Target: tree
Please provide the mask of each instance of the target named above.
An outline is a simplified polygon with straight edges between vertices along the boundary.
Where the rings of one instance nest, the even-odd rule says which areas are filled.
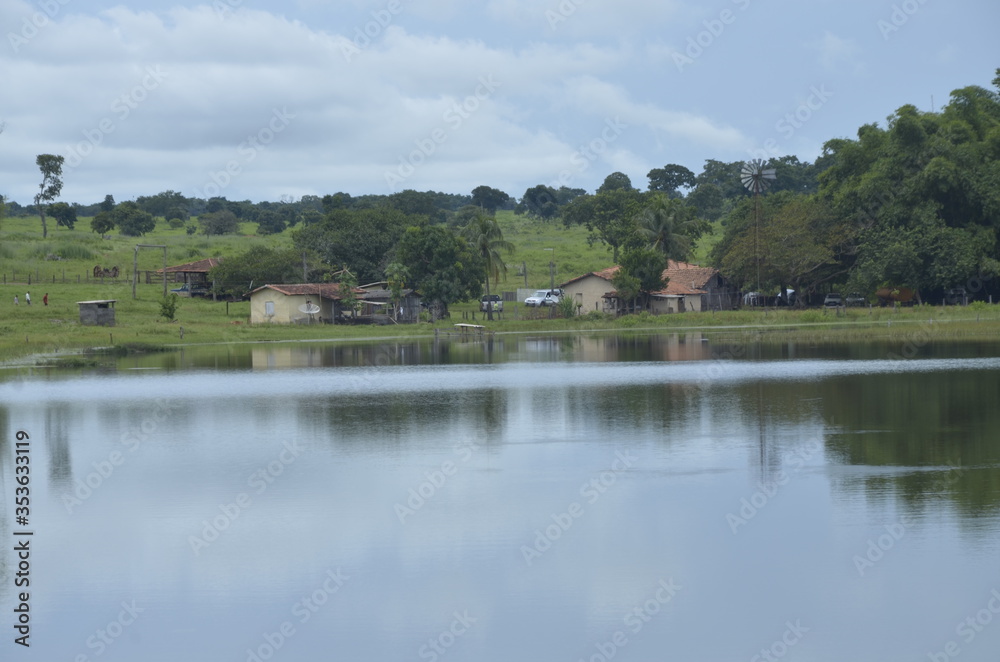
[[[294,245],[301,250],[312,250],[317,252],[326,264],[347,267],[363,284],[380,279],[389,261],[389,253],[399,240],[408,226],[427,224],[426,217],[408,215],[392,207],[381,206],[365,209],[336,209],[328,214],[322,222],[309,224],[296,230],[293,236]]]
[[[64,202],[58,202],[50,204],[48,210],[50,215],[57,220],[57,225],[65,227],[71,230],[74,229],[75,223],[77,219],[76,210],[74,207]]]
[[[684,166],[673,164],[669,164],[661,168],[651,169],[647,175],[649,182],[649,190],[662,192],[672,197],[681,197],[680,188],[694,188],[696,181],[694,173]]]
[[[643,194],[633,189],[614,189],[596,194],[593,201],[593,215],[586,224],[591,233],[587,240],[592,244],[598,240],[608,245],[612,250],[613,261],[617,263],[619,259],[619,250],[636,232],[635,217],[642,208]]]
[[[619,299],[633,305],[637,300],[640,308],[647,308],[650,293],[664,289],[667,285],[662,275],[667,265],[667,259],[662,252],[648,247],[630,247],[623,251],[621,266],[612,278],[612,283],[615,287]]]
[[[301,282],[303,256],[300,250],[291,248],[279,249],[257,245],[243,253],[227,259],[209,271],[209,279],[215,283],[216,291],[222,295],[242,300],[253,287],[269,284],[296,283]],[[319,262],[317,257],[307,253],[307,264]]]
[[[110,221],[118,228],[122,235],[134,237],[141,236],[155,229],[156,219],[150,214],[140,209],[134,201],[126,201],[117,205],[110,215]]]
[[[664,193],[656,193],[638,216],[638,232],[646,241],[648,246],[662,253],[666,258],[684,262],[688,257],[695,241],[710,228],[706,223],[695,217],[695,210],[681,199],[669,198]]]
[[[352,318],[356,317],[360,302],[355,289],[358,285],[357,279],[347,268],[343,268],[339,274],[338,281],[339,286],[340,304],[343,308],[350,310]]]
[[[607,176],[601,186],[597,189],[596,193],[601,193],[620,190],[629,191],[634,190],[630,178],[622,172],[613,172]]]
[[[685,199],[687,203],[695,208],[697,216],[711,222],[718,220],[727,210],[726,200],[723,196],[721,187],[711,182],[696,185],[694,190],[689,193]]]
[[[511,255],[514,251],[514,245],[503,238],[503,234],[494,217],[479,212],[463,230],[463,234],[472,250],[476,252],[482,260],[485,272],[485,285],[486,295],[490,296],[490,282],[491,276],[495,284],[499,281],[501,274],[506,277],[506,266],[503,255]],[[488,320],[493,322],[493,308],[491,304],[487,309]]]
[[[104,199],[99,206],[101,211],[111,213],[114,209],[116,204],[112,195],[111,194],[107,194]]]
[[[199,223],[203,234],[211,236],[212,235],[235,234],[239,228],[239,220],[233,212],[227,209],[224,209],[219,211],[206,213],[199,216]]]
[[[545,219],[553,218],[558,212],[557,194],[555,190],[545,185],[540,184],[526,190],[522,198],[520,207],[529,213]]]
[[[464,238],[443,227],[425,225],[406,229],[396,248],[396,262],[405,265],[409,272],[413,283],[434,306],[435,315],[448,316],[447,306],[455,302],[478,298],[482,291],[481,279],[484,269],[481,258],[470,248]]]
[[[257,219],[258,225],[257,235],[263,235],[278,234],[286,229],[286,223],[276,211],[264,211],[259,214]]]
[[[110,233],[115,228],[115,222],[111,212],[101,210],[93,217],[90,223],[92,231],[102,235]]]
[[[396,262],[392,262],[386,267],[385,276],[387,282],[387,286],[390,292],[393,309],[393,316],[395,316],[403,297],[403,291],[410,276],[409,271],[403,264]]]
[[[46,203],[50,202],[60,194],[62,186],[62,166],[65,159],[62,155],[41,154],[36,157],[36,165],[40,168],[43,178],[38,191],[34,198],[34,203],[40,215],[43,231],[43,238],[47,238],[46,211]]]
[[[510,200],[510,196],[503,191],[483,185],[472,190],[472,204],[483,209],[493,214],[499,208],[506,204]]]

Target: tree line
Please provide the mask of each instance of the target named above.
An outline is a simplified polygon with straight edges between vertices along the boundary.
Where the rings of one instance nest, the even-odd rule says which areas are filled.
[[[585,226],[590,241],[608,246],[612,262],[623,265],[615,284],[624,298],[639,302],[665,285],[659,277],[667,260],[687,260],[699,239],[707,233],[719,234],[708,258],[737,289],[773,292],[793,289],[801,296],[837,288],[869,293],[880,287],[910,287],[928,295],[1000,275],[1000,93],[973,85],[955,90],[941,112],[926,112],[906,104],[888,117],[885,127],[870,123],[859,128],[856,138],[829,139],[813,164],[791,156],[774,157],[766,164],[777,172],[772,185],[758,200],[740,182],[742,163],[707,160],[700,174],[674,163],[650,170],[645,189],[636,188],[625,173],[611,173],[594,193],[569,187],[531,186],[518,198],[484,184],[466,195],[408,190],[389,195],[353,196],[345,192],[269,202],[231,201],[222,197],[200,200],[169,191],[116,204],[110,195],[92,206],[52,202],[61,187],[57,157],[39,155],[43,180],[33,206],[6,205],[8,215],[41,214],[45,234],[45,213],[71,229],[79,216],[92,216],[91,229],[105,235],[116,228],[124,235],[139,236],[154,229],[156,216],[191,233],[224,234],[238,231],[240,223],[257,222],[257,234],[292,233],[293,248],[277,262],[290,266],[246,281],[318,278],[346,269],[362,281],[384,280],[391,264],[406,270],[410,279],[443,305],[479,295],[487,272],[496,276],[508,250],[494,218],[492,230],[483,225],[501,208],[545,222]],[[486,259],[473,226],[499,244],[497,259]],[[275,256],[253,255],[259,271]],[[1000,68],[993,85],[1000,91]],[[232,273],[224,281],[240,282]]]

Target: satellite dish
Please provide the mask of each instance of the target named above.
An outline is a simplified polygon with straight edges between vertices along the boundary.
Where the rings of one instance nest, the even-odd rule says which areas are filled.
[[[298,310],[303,313],[309,315],[309,320],[311,324],[313,320],[313,316],[321,310],[319,306],[310,302],[309,302],[298,307]]]

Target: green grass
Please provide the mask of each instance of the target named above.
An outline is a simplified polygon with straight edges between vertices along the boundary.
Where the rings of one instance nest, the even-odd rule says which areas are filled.
[[[122,272],[130,271],[136,243],[168,245],[168,265],[243,252],[256,244],[290,245],[290,233],[267,237],[250,236],[254,224],[243,224],[242,235],[212,237],[189,235],[160,221],[155,231],[140,239],[114,235],[106,240],[88,231],[89,219],[80,219],[77,231],[51,226],[48,239],[42,240],[39,218],[3,219],[0,235],[0,293],[0,361],[10,361],[33,354],[68,353],[98,347],[150,346],[171,348],[184,345],[270,341],[339,340],[429,336],[462,321],[484,323],[475,301],[451,306],[452,318],[438,323],[383,327],[248,325],[249,302],[221,303],[202,298],[181,299],[174,323],[159,318],[162,285],[139,283],[134,301],[128,280],[96,282],[91,274],[94,265],[118,266]],[[550,319],[548,309],[529,309],[517,304],[508,304],[503,318],[486,324],[497,333],[651,332],[705,329],[722,338],[728,334],[745,339],[747,332],[759,340],[782,339],[862,341],[875,338],[906,338],[918,331],[936,338],[997,339],[1000,335],[1000,306],[978,305],[967,308],[848,309],[842,317],[825,310],[751,310],[654,316],[644,314],[616,319],[594,314],[572,319]],[[556,283],[612,264],[610,252],[602,245],[588,246],[587,229],[515,216],[512,212],[500,212],[497,218],[508,240],[517,246],[506,281],[500,283],[499,292],[525,286],[523,278],[515,275],[515,265],[526,264],[529,288],[548,287],[550,259],[557,263]],[[77,300],[117,299],[117,327],[89,327],[80,325]],[[162,267],[162,252],[149,248],[139,252],[139,270],[154,270]],[[33,306],[24,305],[24,292],[32,291]],[[49,293],[50,306],[42,306],[43,294]],[[15,293],[22,299],[19,307],[12,304]]]

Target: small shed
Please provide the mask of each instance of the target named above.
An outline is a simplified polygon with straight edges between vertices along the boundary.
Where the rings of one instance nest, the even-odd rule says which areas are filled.
[[[115,310],[114,305],[117,300],[94,300],[92,301],[82,301],[78,302],[80,314],[80,321],[82,325],[115,326]]]
[[[198,284],[208,284],[208,271],[222,263],[222,258],[207,258],[198,261],[167,267],[166,272],[168,282],[183,283],[191,285]],[[146,271],[146,283],[161,282],[165,271],[161,268],[153,272]]]

